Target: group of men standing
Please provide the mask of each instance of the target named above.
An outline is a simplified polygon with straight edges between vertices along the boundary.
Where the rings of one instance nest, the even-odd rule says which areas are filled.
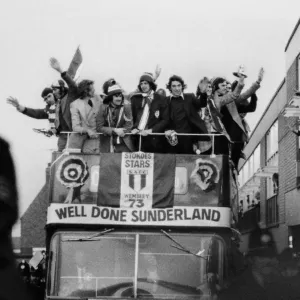
[[[160,71],[156,71],[155,77],[150,73],[145,73],[140,77],[137,89],[131,95],[129,99],[125,100],[124,92],[115,79],[109,79],[103,85],[103,95],[96,95],[93,80],[83,80],[77,84],[68,73],[63,71],[57,59],[51,57],[50,62],[51,67],[61,74],[61,78],[49,88],[44,89],[41,96],[46,103],[46,109],[33,109],[22,106],[16,98],[10,97],[6,101],[16,107],[18,111],[28,116],[39,119],[48,119],[49,123],[48,134],[58,135],[58,151],[62,151],[66,148],[89,153],[108,152],[131,152],[140,150],[146,152],[192,154],[221,154],[230,155],[236,168],[244,146],[248,139],[248,129],[243,114],[255,110],[257,98],[255,94],[263,77],[263,69],[260,70],[257,81],[245,93],[241,93],[244,86],[244,74],[237,74],[239,80],[231,85],[225,78],[218,77],[210,81],[206,78],[202,79],[198,85],[196,94],[184,92],[186,85],[183,79],[176,75],[171,76],[166,86],[171,95],[166,96],[164,92],[156,92],[157,87],[156,80],[159,75]]]

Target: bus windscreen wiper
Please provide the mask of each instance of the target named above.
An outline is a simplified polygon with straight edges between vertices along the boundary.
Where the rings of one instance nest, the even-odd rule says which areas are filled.
[[[64,239],[62,240],[63,242],[68,241],[77,241],[81,242],[88,241],[94,241],[99,239],[96,239],[114,230],[114,228],[110,228],[112,229],[107,229],[103,231],[97,233],[87,237],[79,238],[74,238]]]
[[[203,250],[198,251],[198,253],[195,253],[189,250],[177,241],[165,231],[163,230],[161,230],[162,233],[177,245],[171,245],[171,247],[173,247],[184,252],[188,253],[197,257],[200,258],[207,260],[207,258],[202,256],[201,254],[205,251]]]

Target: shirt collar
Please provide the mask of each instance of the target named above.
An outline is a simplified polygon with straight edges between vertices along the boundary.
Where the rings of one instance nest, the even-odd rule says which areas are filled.
[[[181,97],[183,101],[184,99],[184,95],[182,92],[179,97],[178,95],[178,97],[173,95],[172,93],[170,98],[172,99],[173,98],[177,98]]]
[[[154,91],[152,89],[151,91],[148,95],[148,93],[142,93],[140,94],[144,97],[147,97],[151,99],[153,99],[154,95]]]
[[[123,105],[124,107],[124,103],[122,103],[122,104],[117,106],[112,104],[112,102],[110,102],[108,106],[112,109],[115,110],[116,109],[120,109]]]

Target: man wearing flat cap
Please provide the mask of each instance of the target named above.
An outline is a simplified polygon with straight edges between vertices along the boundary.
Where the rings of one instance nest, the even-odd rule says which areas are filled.
[[[96,119],[97,132],[103,133],[105,135],[100,137],[101,142],[100,147],[101,153],[108,152],[113,153],[128,152],[132,152],[135,150],[132,142],[131,135],[127,135],[125,134],[131,131],[133,122],[131,108],[130,104],[124,104],[124,96],[121,87],[115,83],[108,87],[106,92],[107,96],[104,98],[103,102],[100,106],[99,112]]]

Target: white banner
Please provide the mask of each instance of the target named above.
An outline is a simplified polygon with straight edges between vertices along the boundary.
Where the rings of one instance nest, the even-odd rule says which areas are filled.
[[[230,227],[231,213],[230,208],[224,207],[177,207],[162,209],[129,209],[105,207],[85,204],[86,205],[74,204],[52,204],[48,207],[47,224],[87,224],[104,225],[108,224],[112,225],[159,226],[177,226],[222,227]]]
[[[153,179],[154,157],[154,153],[122,153],[121,174],[121,184],[120,203],[120,207],[129,208],[136,208],[151,209],[153,201]]]

